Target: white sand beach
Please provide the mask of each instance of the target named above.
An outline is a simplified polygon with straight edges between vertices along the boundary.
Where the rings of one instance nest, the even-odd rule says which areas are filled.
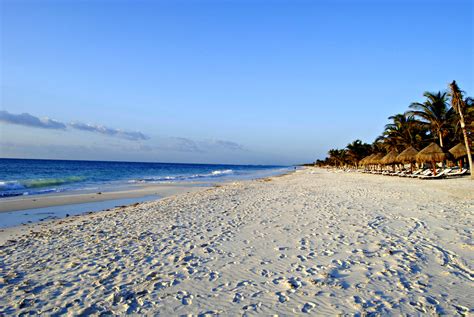
[[[9,238],[0,249],[0,315],[39,314],[110,314],[213,315],[271,314],[288,315],[322,315],[378,313],[385,314],[455,314],[468,315],[474,311],[474,244],[472,234],[474,216],[474,183],[467,178],[427,181],[386,176],[339,172],[308,168],[285,176],[253,181],[244,181],[166,198],[156,201],[26,227],[27,235],[17,236],[13,230],[5,230],[1,235]]]

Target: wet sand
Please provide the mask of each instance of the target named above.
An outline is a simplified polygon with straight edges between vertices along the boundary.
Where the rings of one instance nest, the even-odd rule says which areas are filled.
[[[115,191],[104,191],[99,194],[96,192],[78,192],[80,193],[70,192],[64,193],[14,197],[0,200],[0,213],[5,212],[55,206],[95,202],[110,200],[114,200],[126,198],[135,198],[154,195],[154,196],[167,197],[173,195],[201,190],[207,187],[197,183],[181,183],[179,184],[153,184],[130,186],[129,188]]]

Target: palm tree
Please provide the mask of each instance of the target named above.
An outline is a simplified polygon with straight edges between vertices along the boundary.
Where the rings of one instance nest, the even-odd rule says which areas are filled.
[[[376,139],[380,141],[385,149],[389,151],[394,149],[400,151],[409,146],[415,146],[422,142],[426,135],[426,130],[420,122],[415,119],[414,116],[409,113],[399,114],[388,117],[392,122],[386,125],[383,134]]]
[[[468,137],[468,139],[472,139],[472,134],[474,131],[474,99],[470,97],[466,97],[464,100],[464,104],[465,106],[463,110],[463,114],[465,126]],[[463,129],[461,128],[461,124],[459,115],[455,115],[451,121],[451,124],[453,132],[453,139],[454,143],[464,142],[464,138]]]
[[[438,137],[441,148],[444,146],[443,138],[448,134],[448,123],[454,112],[447,105],[447,100],[446,93],[437,92],[439,93],[424,92],[424,96],[428,99],[423,103],[414,102],[409,107],[414,110],[408,112],[408,114],[412,115],[421,119],[420,123],[426,125],[431,131],[433,135]]]
[[[376,153],[387,152],[386,150],[386,146],[383,143],[383,138],[384,137],[380,136],[379,137],[375,139],[373,143],[371,145],[372,149],[372,153]]]
[[[470,149],[470,143],[468,137],[467,130],[465,125],[464,114],[467,110],[467,105],[463,98],[462,93],[457,84],[454,80],[449,86],[450,90],[451,103],[452,107],[456,112],[459,116],[459,119],[464,138],[465,145],[468,158],[471,175],[471,179],[474,179],[474,175],[473,164]]]
[[[332,149],[328,151],[329,159],[329,161],[335,165],[335,166],[339,165],[341,167],[347,163],[347,151],[344,149]]]
[[[371,145],[366,143],[364,143],[360,140],[356,140],[346,146],[347,151],[347,155],[352,162],[355,166],[357,169],[358,167],[359,161],[363,158],[367,156],[372,152]]]

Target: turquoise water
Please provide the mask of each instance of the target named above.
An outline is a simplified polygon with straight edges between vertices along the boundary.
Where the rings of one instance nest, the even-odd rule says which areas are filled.
[[[78,190],[98,190],[133,184],[148,183],[206,182],[214,182],[265,177],[280,174],[293,169],[293,167],[283,166],[231,165],[199,164],[155,163],[125,162],[87,161],[43,160],[9,159],[0,159],[0,198],[27,195],[36,195],[48,193],[73,191]]]

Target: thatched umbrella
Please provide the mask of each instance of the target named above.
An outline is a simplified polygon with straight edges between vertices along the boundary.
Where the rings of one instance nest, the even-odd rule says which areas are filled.
[[[391,150],[390,152],[383,157],[380,161],[380,163],[387,165],[392,164],[393,170],[395,170],[395,168],[394,164],[397,162],[396,159],[399,153],[395,150]]]
[[[393,150],[386,154],[380,161],[380,163],[385,164],[392,164],[397,162],[397,160],[396,159],[399,153],[395,150]]]
[[[368,163],[370,160],[374,155],[375,154],[371,154],[371,155],[365,157],[358,163],[361,165],[365,165],[363,166],[370,164]]]
[[[411,163],[416,161],[416,156],[419,152],[412,146],[410,146],[400,153],[397,157],[397,161],[401,162],[402,163]]]
[[[403,163],[410,163],[410,170],[413,171],[412,164],[412,163],[416,161],[416,156],[418,153],[418,151],[412,146],[410,146],[403,151],[397,156],[397,161]]]
[[[380,164],[380,160],[385,156],[383,153],[378,153],[376,154],[370,159],[369,163],[373,165],[378,164]]]
[[[370,163],[373,164],[379,164],[381,159],[385,156],[383,153],[377,153],[370,159]]]
[[[437,162],[444,161],[446,157],[446,155],[442,149],[442,148],[437,145],[436,143],[432,142],[432,143],[423,149],[417,154],[416,158],[417,162],[431,162],[433,166],[433,174],[436,175],[436,167],[435,163]]]
[[[467,155],[467,151],[465,145],[462,143],[460,143],[458,144],[449,150],[449,152],[453,155],[455,159],[459,159],[459,163],[461,169],[462,167],[462,157]]]
[[[465,146],[463,143],[459,143],[448,151],[457,159],[459,158],[467,155],[467,151]]]

